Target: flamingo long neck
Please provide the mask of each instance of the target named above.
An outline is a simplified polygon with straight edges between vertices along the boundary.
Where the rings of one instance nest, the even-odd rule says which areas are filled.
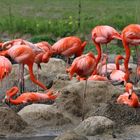
[[[128,45],[129,44],[127,44],[125,39],[122,40],[125,51],[126,57],[125,55],[124,67],[125,65],[125,70],[128,71],[128,65],[130,57],[131,54],[130,49]]]
[[[12,87],[11,89],[6,92],[7,98],[9,98],[10,103],[15,104],[16,105],[22,103],[18,100],[14,99],[11,98],[15,95],[16,95],[18,91],[19,91],[17,87]]]
[[[8,55],[8,51],[6,50],[4,50],[0,52],[0,56],[7,56]]]
[[[130,100],[130,106],[134,107],[138,107],[139,105],[139,101],[137,96],[135,92],[133,92],[131,98],[130,97],[131,102]]]
[[[126,72],[125,76],[126,80],[127,82],[129,78],[129,72],[128,65],[130,57],[131,54],[130,49],[127,42],[126,41],[124,37],[123,38],[122,40],[125,51],[126,54],[124,64]]]
[[[32,64],[28,64],[29,71],[30,77],[31,80],[36,84],[45,90],[47,90],[46,86],[41,83],[40,81],[36,80],[35,75],[33,73],[33,62]]]
[[[93,40],[94,43],[98,54],[96,60],[95,70],[94,70],[92,75],[95,75],[97,72],[97,66],[101,58],[101,48],[100,44]]]
[[[17,94],[18,90],[19,91],[17,87],[12,87],[12,88],[6,91],[6,96],[10,98],[11,97],[12,97]]]
[[[118,56],[117,55],[115,59],[116,69],[119,70],[120,70],[120,66],[119,61],[122,59],[126,60],[125,59],[123,56],[119,55]]]

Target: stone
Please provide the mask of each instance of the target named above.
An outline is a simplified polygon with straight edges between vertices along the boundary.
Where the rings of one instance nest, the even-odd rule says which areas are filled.
[[[114,124],[115,123],[111,120],[103,116],[93,116],[91,117],[90,117],[86,119],[82,122],[74,129],[76,133],[83,135],[92,136],[99,134],[101,134],[107,132],[107,131],[112,129]]]
[[[28,125],[21,117],[12,110],[9,108],[4,107],[0,107],[0,135],[8,135],[12,133],[18,133],[26,129]]]
[[[37,128],[40,127],[45,127],[52,126],[50,127],[57,126],[63,126],[63,125],[71,123],[71,120],[56,108],[52,105],[38,104],[31,104],[33,105],[29,105],[25,107],[17,113],[22,117],[23,121],[24,120],[29,124],[32,126],[37,127]]]

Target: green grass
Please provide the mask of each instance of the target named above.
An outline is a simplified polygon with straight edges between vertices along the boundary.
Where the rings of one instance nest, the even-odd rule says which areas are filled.
[[[79,30],[78,23],[78,8],[79,0],[0,0],[0,31],[1,35],[6,32],[14,38],[22,37],[22,35],[29,34],[34,37],[36,41],[38,40],[42,40],[42,37],[47,36],[46,39],[51,38],[52,40],[56,40],[61,37],[73,35],[76,35],[80,37],[84,40],[86,39],[86,36],[90,34],[92,29],[93,28],[98,25],[102,25],[104,24],[109,25],[115,28],[120,31],[127,25],[133,23],[140,23],[140,15],[139,17],[140,10],[139,6],[140,4],[140,0],[85,0],[81,0],[81,26]],[[91,42],[85,51],[89,51],[93,47]],[[115,52],[122,51],[118,49],[116,50],[114,49],[118,47],[111,47],[111,50],[114,50]],[[41,39],[38,39],[40,35]]]

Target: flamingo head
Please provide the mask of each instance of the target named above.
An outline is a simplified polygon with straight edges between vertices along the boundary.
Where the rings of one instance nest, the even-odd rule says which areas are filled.
[[[129,97],[128,97],[130,100],[133,90],[133,85],[130,83],[126,83],[125,89],[127,93],[128,91]]]

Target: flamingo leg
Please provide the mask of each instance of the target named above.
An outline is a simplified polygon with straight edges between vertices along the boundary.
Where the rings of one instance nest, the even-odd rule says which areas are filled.
[[[106,60],[106,78],[107,76],[107,70],[108,58]],[[108,47],[106,43],[106,53],[108,57]]]
[[[19,64],[19,85],[20,93],[23,93],[24,91],[24,64]]]
[[[68,56],[66,59],[66,68],[68,68],[70,63],[70,58]]]
[[[137,64],[135,72],[136,72],[136,75],[135,82],[136,84],[138,79],[137,78],[137,74],[138,62],[138,57],[137,46],[135,46],[136,57],[137,61],[136,64]]]
[[[86,77],[85,83],[83,95],[82,100],[83,100],[82,104],[83,102],[82,107],[82,122],[84,120],[85,116],[84,115],[85,109],[85,105],[86,99],[85,101],[86,95],[87,83],[87,79]]]
[[[37,80],[39,80],[39,67],[37,65]],[[37,93],[39,90],[39,86],[37,84]]]
[[[28,67],[29,67],[30,79],[36,84],[45,90],[47,90],[46,86],[41,83],[40,81],[36,80],[35,76],[33,72],[33,64],[29,64]]]

